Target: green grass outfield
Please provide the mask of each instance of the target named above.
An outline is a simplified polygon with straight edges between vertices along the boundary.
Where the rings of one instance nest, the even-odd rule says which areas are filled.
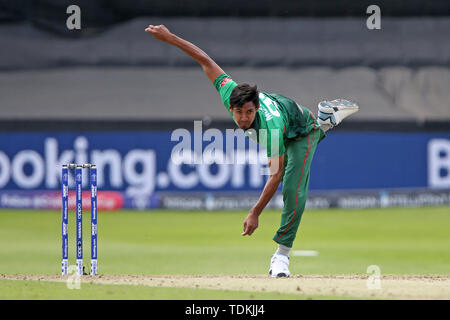
[[[106,274],[267,274],[270,257],[277,247],[271,239],[279,224],[280,211],[264,211],[260,218],[260,226],[251,237],[241,237],[242,223],[248,212],[242,211],[215,212],[132,211],[101,212],[98,219],[99,245],[99,272]],[[365,274],[368,265],[379,265],[382,274],[448,274],[450,263],[450,207],[430,207],[426,208],[406,208],[351,210],[317,210],[305,212],[293,250],[316,250],[320,255],[313,257],[291,257],[290,269],[293,274]],[[0,274],[59,274],[61,258],[61,222],[60,211],[45,211],[0,210]],[[120,286],[91,285],[93,291],[101,292],[100,296],[78,293],[52,295],[41,293],[40,288],[53,287],[53,292],[65,284],[37,284],[32,281],[19,281],[13,286],[10,281],[0,280],[0,299],[33,298],[43,299],[50,298],[123,298],[126,291],[127,298],[171,299],[208,299],[239,299],[243,297],[259,299],[290,298],[268,293],[222,292],[213,290],[160,288],[151,290],[147,288]],[[75,264],[75,215],[71,212],[69,223],[69,264]],[[90,250],[89,215],[86,211],[84,222],[84,246],[85,266],[89,267]],[[25,295],[26,286],[32,287],[33,294]],[[66,289],[61,292],[75,291]]]

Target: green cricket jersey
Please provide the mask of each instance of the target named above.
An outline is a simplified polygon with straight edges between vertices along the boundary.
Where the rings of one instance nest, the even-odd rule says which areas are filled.
[[[268,158],[280,156],[286,152],[286,141],[301,136],[306,136],[310,132],[319,126],[310,110],[297,104],[296,102],[289,98],[279,94],[270,94],[260,91],[259,96],[260,107],[251,128],[245,131],[246,135],[251,139],[262,145],[266,148]],[[229,102],[232,91],[237,85],[227,74],[223,73],[215,80],[214,84],[220,95],[223,103],[233,118],[233,113],[229,110]]]

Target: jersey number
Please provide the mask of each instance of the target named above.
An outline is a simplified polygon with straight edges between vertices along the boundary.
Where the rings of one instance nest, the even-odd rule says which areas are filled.
[[[263,98],[263,104],[268,107],[267,108],[272,115],[276,117],[280,117],[280,114],[277,106],[275,102],[269,98],[268,97],[264,97],[264,95],[260,94],[260,97]]]

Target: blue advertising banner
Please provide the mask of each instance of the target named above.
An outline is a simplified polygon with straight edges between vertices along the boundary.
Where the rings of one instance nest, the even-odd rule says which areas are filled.
[[[183,134],[191,134],[182,128],[181,133],[165,132],[46,132],[0,133],[0,190],[60,190],[61,163],[96,163],[98,170],[98,190],[120,191],[129,196],[150,195],[156,192],[195,191],[257,191],[262,189],[267,178],[265,152],[256,148],[254,143],[245,138],[245,145],[239,145],[240,134],[219,136],[220,130],[208,129],[197,136],[193,133],[186,145],[204,154],[203,163],[185,164],[173,160],[172,154],[183,141]],[[450,133],[432,133],[330,132],[317,148],[311,171],[310,190],[399,188],[450,188]],[[212,144],[221,145],[223,150],[216,149],[216,154],[235,154],[234,162],[221,164],[211,163],[211,148]],[[243,162],[237,164],[236,159],[243,155]],[[86,188],[88,182],[87,173],[83,180]],[[73,176],[69,179],[73,189]]]
[[[450,188],[450,133],[397,133],[369,132],[335,133],[331,132],[318,146],[311,170],[310,189],[362,189],[397,188],[413,188],[417,187]]]

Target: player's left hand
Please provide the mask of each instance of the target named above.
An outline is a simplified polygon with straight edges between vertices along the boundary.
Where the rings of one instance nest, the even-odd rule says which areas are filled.
[[[255,230],[258,226],[258,215],[252,212],[250,212],[246,218],[244,222],[244,231],[241,235],[243,236],[248,235],[250,236]]]
[[[166,26],[162,25],[158,25],[154,26],[155,25],[149,25],[145,30],[145,32],[151,33],[156,39],[167,42],[172,35],[168,28]]]

